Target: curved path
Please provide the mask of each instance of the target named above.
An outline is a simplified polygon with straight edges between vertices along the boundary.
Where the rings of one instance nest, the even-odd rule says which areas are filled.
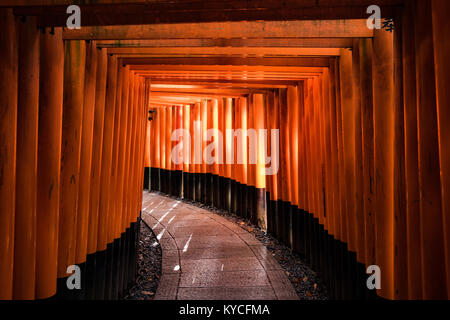
[[[248,232],[234,223],[224,218],[207,210],[159,194],[144,192],[142,219],[153,230],[160,242],[163,254],[162,259],[162,275],[155,299],[164,300],[249,300],[253,299],[264,300],[287,300],[298,299],[297,295],[285,273],[266,248]]]

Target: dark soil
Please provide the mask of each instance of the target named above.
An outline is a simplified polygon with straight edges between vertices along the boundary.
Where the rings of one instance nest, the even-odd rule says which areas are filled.
[[[162,251],[160,245],[151,229],[143,222],[141,222],[140,231],[140,237],[138,251],[138,261],[136,282],[134,286],[130,288],[129,292],[124,296],[123,300],[153,300],[160,281],[161,271]]]

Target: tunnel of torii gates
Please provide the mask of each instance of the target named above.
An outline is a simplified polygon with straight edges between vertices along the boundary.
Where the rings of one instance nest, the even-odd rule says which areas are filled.
[[[388,0],[254,1],[121,1],[103,0],[94,5],[81,3],[82,29],[65,28],[67,0],[3,1],[0,7],[0,299],[74,298],[66,286],[69,265],[78,265],[83,272],[83,287],[75,298],[116,299],[134,281],[143,187],[221,208],[245,218],[264,229],[304,258],[323,278],[331,298],[448,299],[450,295],[450,58],[449,0],[415,1]],[[383,18],[392,18],[393,28],[368,29],[366,7],[378,3]],[[367,266],[378,265],[381,271],[381,290],[369,291],[366,286]],[[270,133],[265,137],[261,129],[279,133],[279,157]],[[209,153],[215,161],[206,163],[201,155]],[[177,129],[183,129],[181,137],[171,135]],[[235,135],[218,134],[234,128]],[[266,176],[268,167],[279,169]],[[218,129],[208,137],[208,129]]]

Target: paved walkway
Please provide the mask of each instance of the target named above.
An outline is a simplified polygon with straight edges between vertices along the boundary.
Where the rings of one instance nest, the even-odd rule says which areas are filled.
[[[154,232],[159,240],[162,248],[162,275],[155,299],[164,300],[240,300],[249,300],[253,299],[264,300],[289,300],[298,298],[290,282],[282,269],[269,252],[254,236],[236,224],[212,212],[158,194],[144,192],[142,218]]]

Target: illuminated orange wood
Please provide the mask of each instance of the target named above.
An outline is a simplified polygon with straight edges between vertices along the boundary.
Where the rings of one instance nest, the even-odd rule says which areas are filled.
[[[363,191],[364,179],[363,173],[362,132],[362,108],[361,85],[361,60],[359,48],[359,39],[354,41],[354,46],[352,52],[352,79],[353,95],[354,121],[354,143],[355,147],[354,154],[354,160],[355,180],[354,184],[355,200],[354,214],[356,219],[356,225],[353,227],[356,228],[355,246],[358,262],[365,262],[365,227],[364,204],[364,195]]]
[[[447,288],[447,299],[450,298],[450,170],[449,166],[450,160],[450,146],[449,141],[450,135],[450,131],[447,125],[450,119],[450,113],[447,106],[450,104],[449,87],[450,83],[449,79],[450,69],[450,65],[448,59],[450,48],[447,40],[450,34],[450,25],[448,21],[445,17],[445,13],[449,11],[449,3],[442,0],[432,0],[434,60],[435,62],[437,101],[439,130],[441,183],[443,204],[443,215],[446,264]]]
[[[374,153],[375,177],[375,197],[376,201],[375,205],[376,213],[375,219],[376,263],[383,271],[383,276],[379,294],[384,298],[394,299],[394,248],[393,243],[394,232],[393,228],[394,224],[393,199],[393,166],[394,160],[393,151],[394,125],[393,121],[394,97],[393,68],[393,39],[392,34],[383,30],[376,30],[373,45],[373,71],[374,109],[374,143],[375,149]]]
[[[118,208],[119,205],[117,193],[118,187],[118,175],[119,147],[120,137],[122,134],[121,119],[123,116],[122,98],[123,78],[124,80],[125,67],[122,66],[119,60],[118,65],[118,69],[115,93],[115,101],[114,130],[112,153],[111,170],[110,184],[111,186],[111,197],[110,208],[111,218],[109,219],[111,234],[109,238],[111,242],[119,238],[121,233],[120,226],[118,222],[119,209]]]
[[[364,249],[365,255],[365,261],[367,265],[373,265],[375,262],[375,230],[374,217],[375,193],[374,184],[375,180],[374,161],[374,133],[373,110],[373,96],[372,73],[372,41],[368,39],[359,39],[360,73],[361,118],[362,134],[362,159],[364,183],[363,188],[364,200],[364,204],[365,238],[365,245]]]
[[[17,102],[18,52],[17,27],[11,9],[0,9],[0,26],[2,30],[0,37],[0,57],[3,61],[0,65],[0,98],[3,103],[0,119],[0,144],[2,148],[0,152],[1,164],[1,170],[3,173],[3,181],[0,185],[0,233],[1,237],[0,246],[0,256],[2,257],[0,264],[0,299],[12,299],[13,289],[14,232],[15,199],[16,177],[16,147],[17,125]]]
[[[117,195],[119,198],[118,209],[120,232],[124,232],[128,226],[125,221],[126,210],[124,209],[125,199],[124,200],[125,195],[126,165],[127,157],[126,153],[129,140],[129,135],[131,123],[131,113],[129,109],[130,80],[129,67],[125,67],[123,78],[121,104],[123,115],[121,118],[121,132],[119,144],[118,176],[117,191]]]
[[[89,227],[88,238],[88,246],[87,253],[91,254],[97,251],[99,211],[101,186],[102,155],[103,143],[103,133],[105,114],[105,99],[107,75],[107,51],[103,49],[97,53],[97,68],[95,88],[94,125],[93,130],[92,153],[91,176],[90,199]]]
[[[116,40],[155,39],[168,38],[172,39],[193,38],[238,38],[247,37],[250,33],[253,38],[275,38],[280,37],[303,38],[357,37],[373,37],[373,31],[367,28],[365,19],[359,20],[331,20],[327,21],[323,20],[311,21],[291,21],[287,22],[281,21],[227,22],[219,22],[198,24],[194,23],[166,24],[160,24],[148,26],[133,25],[123,26],[89,27],[85,27],[78,30],[65,30],[64,35],[64,40],[74,40],[78,39],[91,40]]]
[[[78,204],[76,238],[77,236],[76,253],[76,263],[79,264],[85,262],[87,253],[90,213],[91,177],[93,141],[93,137],[95,113],[96,91],[97,67],[97,49],[94,42],[86,43],[86,66],[84,86],[84,103],[83,118],[81,134],[82,134],[81,141],[82,146],[80,158],[80,178]]]
[[[36,298],[41,299],[48,298],[56,294],[56,286],[58,255],[58,230],[60,186],[62,117],[63,109],[64,48],[61,29],[55,29],[54,34],[50,34],[49,30],[40,35],[40,61],[39,102],[38,145],[37,190],[36,217]]]
[[[16,176],[15,221],[13,297],[15,300],[34,299],[35,295],[36,240],[36,210],[37,192],[36,188],[37,178],[38,123],[39,99],[39,32],[36,27],[36,20],[34,19],[19,23],[19,55],[18,78],[18,89],[19,93],[17,107],[17,138],[16,155],[17,159],[16,168]]]
[[[110,206],[110,202],[112,194],[111,177],[111,169],[113,145],[115,108],[117,75],[117,58],[108,55],[108,62],[106,86],[105,112],[103,135],[103,141],[100,184],[102,189],[100,193],[100,200],[98,226],[98,233],[97,250],[100,251],[106,250],[107,245],[111,239],[110,225],[109,222],[111,218]]]
[[[418,166],[418,143],[417,120],[416,66],[415,61],[415,47],[414,32],[410,32],[407,28],[402,28],[403,52],[403,87],[404,105],[405,149],[405,163],[407,226],[407,248],[408,264],[407,268],[408,282],[408,299],[422,299],[422,279],[421,250],[416,249],[420,247],[420,237],[415,236],[420,233],[420,202]],[[405,7],[405,12],[402,18],[405,24],[413,22],[411,3]]]
[[[394,188],[394,240],[396,253],[394,256],[394,271],[395,275],[394,280],[395,299],[400,300],[404,300],[408,298],[407,247],[407,209],[405,167],[405,144],[404,121],[403,84],[403,78],[402,71],[403,67],[402,58],[402,30],[405,26],[403,24],[403,20],[400,15],[396,20],[397,27],[394,32],[394,105],[395,108],[394,113]]]
[[[79,178],[81,143],[81,135],[83,115],[86,48],[85,41],[66,41],[65,43],[64,88],[63,113],[61,151],[61,178],[60,201],[58,253],[58,277],[67,277],[67,266],[75,264],[76,252],[77,205],[79,190]]]
[[[439,156],[439,138],[437,114],[436,85],[433,43],[433,34],[427,31],[432,30],[432,11],[430,2],[416,1],[415,20],[416,81],[417,95],[418,145],[420,206],[422,266],[423,299],[446,299],[447,293],[445,274],[445,258],[442,207],[442,200]]]

